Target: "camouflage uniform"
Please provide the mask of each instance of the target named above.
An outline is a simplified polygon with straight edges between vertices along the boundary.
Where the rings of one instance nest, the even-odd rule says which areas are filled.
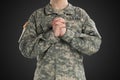
[[[95,53],[99,50],[101,42],[101,37],[98,32],[93,21],[87,14],[84,10],[78,7],[73,6],[70,4],[64,9],[59,12],[55,11],[52,9],[50,3],[43,8],[41,8],[33,12],[33,13],[30,17],[22,35],[19,40],[19,48],[21,52],[23,55],[24,56],[28,58],[37,58],[37,65],[34,76],[34,80],[86,80],[83,65],[83,58],[82,54],[85,54],[90,55]],[[51,24],[52,20],[56,17],[61,17],[65,19],[66,20],[66,24],[67,30],[65,34],[61,37],[55,37],[52,29]]]

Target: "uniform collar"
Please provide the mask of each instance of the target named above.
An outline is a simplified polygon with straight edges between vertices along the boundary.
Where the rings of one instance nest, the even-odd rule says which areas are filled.
[[[74,7],[69,3],[67,7],[62,10],[64,14],[74,14]],[[49,14],[58,13],[54,11],[50,4],[48,4],[45,8],[45,12],[48,16]]]

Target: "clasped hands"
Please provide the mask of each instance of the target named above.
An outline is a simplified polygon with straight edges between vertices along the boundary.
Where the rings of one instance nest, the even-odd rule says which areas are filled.
[[[52,27],[55,37],[60,37],[64,35],[66,31],[66,22],[63,18],[59,17],[55,17],[57,18],[54,18],[51,25],[52,25]]]

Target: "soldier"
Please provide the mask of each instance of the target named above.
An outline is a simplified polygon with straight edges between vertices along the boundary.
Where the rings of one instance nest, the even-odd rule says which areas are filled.
[[[22,34],[18,42],[19,42],[19,48],[23,56],[27,57],[28,58],[35,58],[37,59],[37,63],[35,72],[34,76],[34,80],[86,80],[85,75],[83,64],[83,58],[82,54],[91,55],[95,53],[99,50],[101,43],[101,37],[98,32],[95,25],[94,21],[89,17],[85,10],[79,7],[76,7],[72,5],[67,1],[69,0],[50,0],[50,3],[43,8],[41,8],[33,12],[33,13],[30,17],[27,22],[24,26]]]

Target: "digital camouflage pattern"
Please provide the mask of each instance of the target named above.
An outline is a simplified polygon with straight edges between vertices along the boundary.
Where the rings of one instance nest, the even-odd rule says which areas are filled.
[[[33,12],[28,21],[28,23],[18,42],[19,42],[19,48],[21,52],[23,55],[24,56],[28,58],[37,58],[37,65],[34,76],[34,80],[86,80],[84,71],[83,62],[83,58],[82,54],[84,54],[91,55],[95,53],[99,50],[101,42],[101,37],[98,32],[93,21],[87,14],[84,10],[78,7],[73,6],[70,4],[63,10],[62,10],[59,12],[52,9],[50,4],[48,4],[48,5]],[[52,29],[51,24],[52,20],[56,17],[61,17],[65,19],[66,20],[66,24],[67,30],[63,37],[55,37]]]

